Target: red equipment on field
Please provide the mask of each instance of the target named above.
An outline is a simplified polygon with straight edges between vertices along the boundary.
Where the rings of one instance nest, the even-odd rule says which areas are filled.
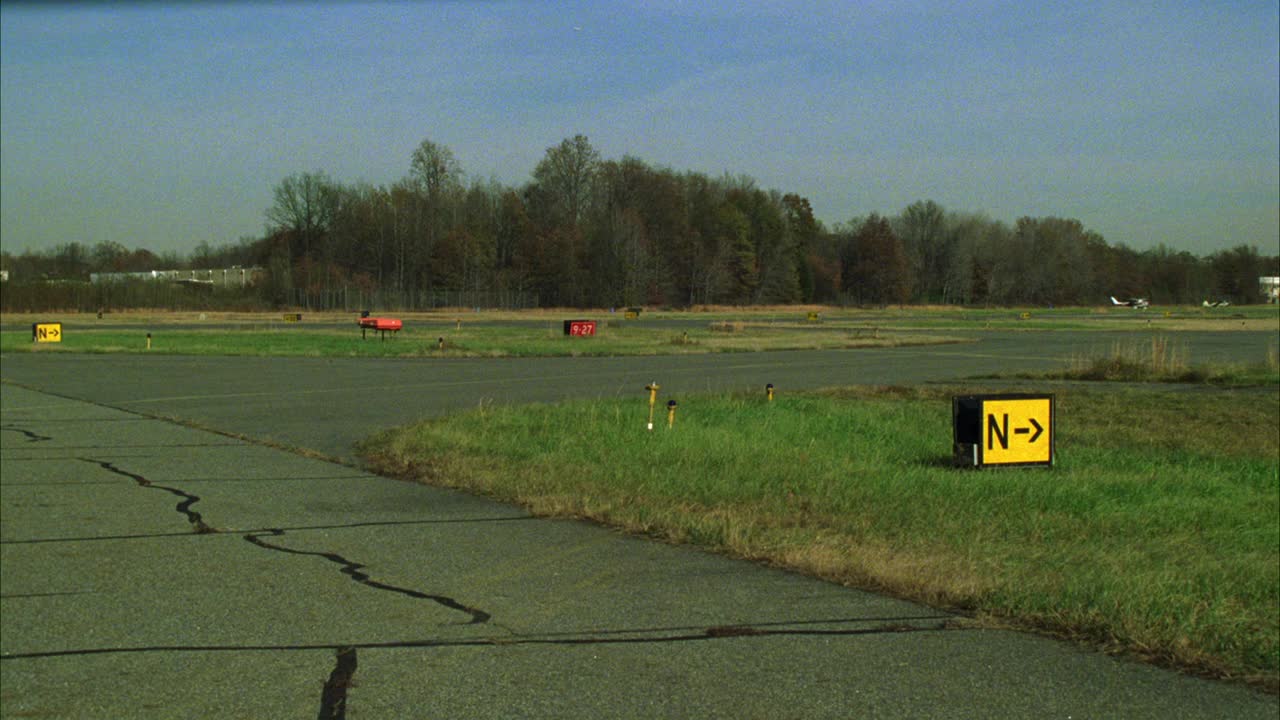
[[[381,334],[384,341],[387,334],[389,332],[394,334],[401,330],[403,325],[401,319],[363,316],[358,321],[362,334],[362,338],[366,338],[366,331],[371,330]]]

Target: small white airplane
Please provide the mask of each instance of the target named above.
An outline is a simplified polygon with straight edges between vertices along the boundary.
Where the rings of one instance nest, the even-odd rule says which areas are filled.
[[[1211,302],[1205,299],[1201,305],[1206,308],[1226,307],[1230,305],[1230,302],[1226,300],[1223,300],[1215,302]]]
[[[1148,300],[1144,298],[1131,298],[1128,300],[1123,302],[1118,300],[1112,295],[1110,299],[1113,305],[1130,307],[1134,309],[1147,309],[1150,304]]]

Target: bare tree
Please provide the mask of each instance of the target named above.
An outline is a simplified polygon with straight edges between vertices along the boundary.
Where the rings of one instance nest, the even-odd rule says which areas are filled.
[[[429,286],[432,280],[430,265],[424,262],[436,251],[436,246],[454,224],[453,217],[461,193],[462,169],[452,151],[447,147],[428,140],[423,140],[411,155],[410,184],[418,196],[418,209],[421,214],[421,222],[416,224],[413,244],[416,256],[424,260],[416,268],[422,285]]]
[[[564,140],[558,145],[548,148],[544,157],[534,169],[534,180],[545,189],[554,203],[556,214],[561,222],[576,226],[581,221],[591,194],[593,180],[600,162],[598,153],[591,145],[587,137],[580,134]]]
[[[416,186],[428,199],[440,200],[448,194],[457,190],[461,186],[462,170],[461,165],[448,147],[424,139],[414,151],[411,158],[411,168],[410,175]]]
[[[332,182],[322,170],[310,173],[300,173],[285,178],[274,189],[274,204],[267,211],[267,218],[270,224],[270,230],[288,230],[305,235],[313,235],[326,230],[329,220],[326,194],[330,192]]]
[[[953,237],[945,231],[945,211],[937,204],[931,200],[917,202],[907,207],[894,225],[897,233],[901,239],[908,259],[916,298],[927,302],[941,300],[946,271],[953,249],[949,241]]]
[[[274,189],[274,205],[266,211],[270,232],[284,231],[289,238],[288,262],[291,267],[301,262],[305,270],[305,289],[311,290],[314,259],[313,251],[320,250],[322,254],[327,255],[327,249],[323,245],[332,222],[335,196],[333,183],[322,170],[310,173],[300,173],[285,178]]]

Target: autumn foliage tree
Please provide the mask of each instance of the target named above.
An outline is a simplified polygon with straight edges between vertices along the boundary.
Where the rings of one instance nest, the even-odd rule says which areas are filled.
[[[858,304],[875,304],[879,305],[908,302],[911,290],[908,260],[901,241],[894,232],[888,220],[880,215],[873,213],[859,225],[848,241],[843,272],[844,292]]]

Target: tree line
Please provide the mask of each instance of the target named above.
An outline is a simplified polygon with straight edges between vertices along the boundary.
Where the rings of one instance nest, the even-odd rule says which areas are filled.
[[[254,290],[266,304],[291,305],[304,298],[340,290],[418,294],[445,291],[534,297],[540,306],[594,307],[789,304],[1093,305],[1116,297],[1141,296],[1158,303],[1198,303],[1203,299],[1260,302],[1259,275],[1280,275],[1280,260],[1245,244],[1203,257],[1161,245],[1142,252],[1111,243],[1073,218],[1024,217],[1011,224],[980,214],[950,211],[930,200],[917,201],[893,216],[873,214],[828,227],[815,218],[810,202],[799,194],[760,189],[751,177],[674,171],[632,157],[604,160],[584,135],[577,135],[548,148],[527,182],[516,187],[466,177],[451,149],[426,139],[411,154],[407,176],[391,184],[342,183],[320,170],[289,175],[274,187],[264,235],[213,248],[201,243],[187,259],[104,243],[88,248],[74,242],[44,253],[2,254],[3,265],[15,277],[85,279],[90,272],[141,271],[167,267],[261,266],[266,272]]]

